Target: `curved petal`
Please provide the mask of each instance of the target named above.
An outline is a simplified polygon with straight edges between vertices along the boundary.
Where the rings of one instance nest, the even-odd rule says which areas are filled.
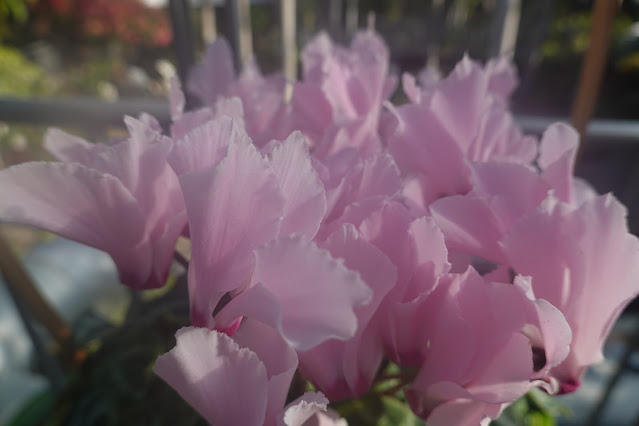
[[[167,159],[169,163],[178,176],[190,172],[197,171],[216,166],[226,157],[231,140],[240,140],[244,138],[249,138],[245,134],[230,117],[223,116],[207,122],[191,131],[183,137],[176,141],[173,149]]]
[[[210,104],[214,103],[219,96],[225,94],[231,84],[235,79],[235,72],[233,64],[232,53],[229,45],[226,39],[219,37],[212,43],[207,48],[202,64],[196,65],[191,72],[187,85],[188,90],[199,97],[205,102]]]
[[[189,327],[180,329],[176,334],[176,345],[172,350],[158,358],[153,371],[178,392],[182,398],[186,401],[211,424],[262,426],[265,419],[267,400],[267,380],[266,369],[256,354],[248,349],[241,348],[228,335],[202,328]]]
[[[287,426],[301,426],[318,412],[322,411],[326,411],[329,400],[320,392],[307,392],[289,404],[285,409],[283,413],[283,424]]]
[[[245,347],[254,352],[265,366],[268,380],[268,400],[265,418],[265,424],[274,424],[285,403],[291,382],[298,365],[298,361],[296,353],[279,334],[277,330],[251,318],[244,318],[237,331],[233,336],[233,340],[241,347]]]
[[[319,249],[314,243],[306,240],[299,234],[276,239],[255,251],[256,263],[252,278],[253,285],[230,301],[215,318],[226,325],[240,316],[254,317],[278,329],[289,344],[299,351],[305,351],[327,339],[334,338],[342,340],[351,338],[357,330],[357,319],[354,311],[355,307],[368,302],[372,295],[370,288],[364,283],[359,274],[345,267],[343,261],[333,258],[327,251]]]
[[[278,179],[279,184],[285,198],[284,212],[279,235],[291,234],[296,232],[303,233],[308,239],[312,239],[316,234],[327,207],[324,188],[311,162],[305,138],[300,132],[294,132],[284,141],[273,149],[270,155],[270,165]]]
[[[243,140],[239,141],[233,140],[229,146],[228,156],[216,167],[183,174],[180,178],[188,215],[192,247],[192,255],[189,270],[189,287],[192,306],[191,319],[195,325],[208,326],[211,320],[211,313],[223,293],[237,288],[247,281],[254,263],[253,249],[275,237],[279,231],[284,201],[275,176],[254,146]]]
[[[113,176],[100,173],[76,163],[26,163],[0,171],[0,220],[31,225],[105,251],[111,255],[117,266],[123,283],[136,287],[147,280],[151,266],[151,253],[145,233],[145,219],[133,195]]]

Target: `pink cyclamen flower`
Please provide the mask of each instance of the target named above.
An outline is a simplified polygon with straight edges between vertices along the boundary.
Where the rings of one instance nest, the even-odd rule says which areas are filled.
[[[324,392],[332,400],[341,400],[346,398],[360,396],[370,389],[371,384],[378,371],[383,358],[384,350],[379,334],[379,329],[371,320],[383,299],[396,282],[396,268],[382,252],[364,239],[352,224],[345,224],[322,243],[322,247],[328,250],[332,256],[343,259],[347,268],[358,272],[373,292],[372,300],[368,304],[356,307],[354,311],[357,317],[357,330],[354,336],[345,341],[334,339],[322,343],[307,351],[299,353],[300,361],[300,370],[316,387]]]
[[[229,330],[243,316],[256,318],[277,329],[292,346],[299,350],[306,350],[328,338],[348,339],[356,332],[357,320],[352,308],[370,300],[371,291],[358,275],[311,241],[318,230],[327,205],[323,188],[311,164],[305,139],[298,133],[275,145],[264,159],[247,136],[236,129],[231,121],[221,119],[197,129],[178,142],[170,160],[179,176],[187,209],[192,246],[192,255],[189,267],[189,293],[191,300],[191,320],[194,325]]]
[[[545,131],[540,144],[539,170],[529,165],[494,161],[469,163],[473,189],[465,194],[448,196],[433,202],[429,207],[431,213],[445,234],[447,247],[451,250],[467,253],[489,261],[501,263],[505,261],[501,240],[518,220],[541,204],[551,192],[565,202],[576,204],[591,196],[576,186],[572,176],[579,135],[568,125],[556,122]]]
[[[535,386],[541,386],[550,392],[558,390],[556,384],[539,379],[540,375],[561,362],[567,355],[571,336],[569,326],[556,308],[542,300],[533,300],[527,294],[526,281],[516,285],[484,281],[471,267],[466,273],[443,275],[434,290],[416,300],[415,319],[420,325],[420,340],[422,361],[417,375],[406,394],[414,411],[431,425],[476,425],[496,418],[504,407],[522,396]],[[537,356],[537,352],[543,353],[543,357]]]
[[[284,407],[289,387],[297,366],[297,358],[294,351],[284,342],[275,330],[256,321],[245,320],[232,338],[220,332],[194,327],[183,328],[176,333],[176,346],[169,352],[159,357],[154,368],[155,372],[170,385],[197,411],[211,424],[254,426],[299,426],[312,424],[318,412],[326,410],[328,400],[320,393],[308,393]]]
[[[237,98],[241,101],[246,130],[257,146],[263,146],[272,139],[285,137],[293,130],[283,125],[282,117],[285,112],[284,98],[286,83],[284,76],[280,73],[263,76],[254,60],[247,61],[240,75],[236,76],[231,51],[227,41],[223,38],[219,38],[208,47],[202,63],[195,66],[192,71],[188,81],[187,88],[207,105],[220,107],[218,103],[226,98]]]
[[[317,156],[322,157],[336,153],[345,148],[352,148],[365,155],[380,151],[381,141],[377,131],[379,126],[382,104],[392,93],[396,84],[396,79],[388,75],[389,63],[389,50],[373,29],[356,32],[349,49],[334,45],[328,34],[321,33],[308,43],[302,52],[303,80],[294,84],[292,96],[290,117],[292,129],[300,130],[311,139]]]
[[[118,269],[121,282],[134,288],[149,288],[162,286],[165,282],[172,261],[175,244],[186,223],[184,203],[176,175],[165,160],[172,147],[172,141],[161,135],[153,121],[143,122],[127,117],[130,138],[112,145],[93,144],[55,129],[48,131],[45,137],[45,148],[62,162],[54,163],[36,162],[19,165],[0,171],[0,219],[35,226],[105,251],[112,257]]]
[[[578,208],[550,197],[538,208],[527,215],[515,225],[503,240],[503,249],[507,256],[507,263],[518,273],[531,276],[534,295],[550,302],[564,314],[574,333],[569,357],[550,373],[561,382],[563,391],[572,391],[578,387],[586,367],[601,361],[603,344],[614,322],[623,309],[639,292],[639,240],[627,231],[624,208],[611,194],[585,200]]]
[[[497,67],[481,67],[466,56],[448,77],[429,87],[412,103],[396,107],[388,105],[395,118],[395,131],[389,131],[388,147],[404,176],[411,181],[412,187],[405,193],[417,204],[425,208],[433,201],[443,196],[466,193],[471,188],[470,173],[467,167],[467,161],[503,161],[530,165],[537,155],[536,139],[522,134],[507,109],[502,95],[504,83],[496,83],[496,74],[504,77]]]

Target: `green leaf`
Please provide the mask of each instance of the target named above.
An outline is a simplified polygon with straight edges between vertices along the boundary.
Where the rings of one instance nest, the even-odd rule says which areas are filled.
[[[382,397],[383,413],[377,422],[377,426],[424,426],[424,421],[422,420],[413,413],[408,404],[395,398],[389,397]]]
[[[22,426],[41,425],[46,420],[53,408],[56,402],[56,396],[51,391],[47,390],[36,395],[9,421],[8,426]]]

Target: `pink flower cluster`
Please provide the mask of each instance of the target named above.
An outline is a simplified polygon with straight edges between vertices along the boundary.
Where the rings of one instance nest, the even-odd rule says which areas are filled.
[[[113,145],[95,145],[57,130],[48,131],[44,145],[60,162],[22,164],[0,172],[0,219],[40,227],[109,252],[117,265],[122,282],[136,289],[163,286],[179,235],[190,238],[192,249],[188,272],[192,327],[178,331],[176,348],[158,358],[155,371],[211,423],[233,425],[346,424],[326,408],[328,402],[363,396],[379,378],[380,366],[390,362],[400,366],[404,394],[413,411],[432,425],[485,425],[511,403],[536,386],[552,394],[577,389],[586,367],[602,359],[602,344],[619,312],[639,292],[639,242],[627,230],[624,208],[611,194],[600,196],[572,174],[579,137],[567,124],[553,124],[540,139],[522,134],[506,105],[517,80],[507,60],[496,60],[482,66],[465,57],[447,78],[404,75],[401,83],[408,102],[398,105],[389,100],[397,81],[389,72],[389,50],[372,30],[359,32],[348,48],[335,46],[326,34],[315,37],[302,52],[302,81],[288,82],[280,75],[263,76],[253,63],[236,76],[226,41],[218,40],[208,50],[203,63],[194,69],[188,86],[207,106],[186,113],[182,91],[176,83],[170,95],[172,125],[168,137],[151,116],[125,119],[131,137]],[[318,389],[286,405],[289,388],[296,372]]]

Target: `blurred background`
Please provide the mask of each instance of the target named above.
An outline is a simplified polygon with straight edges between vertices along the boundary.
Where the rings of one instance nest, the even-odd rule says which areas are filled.
[[[497,55],[510,55],[518,70],[521,83],[512,98],[512,109],[527,132],[540,133],[551,121],[576,119],[584,125],[583,150],[576,170],[602,193],[612,191],[629,207],[629,225],[635,233],[639,230],[639,0],[371,0],[0,0],[0,167],[49,157],[40,149],[44,129],[53,125],[92,140],[103,141],[123,136],[122,116],[149,112],[166,124],[169,120],[167,97],[168,81],[176,74],[183,79],[209,42],[224,34],[236,49],[238,68],[252,51],[264,73],[285,69],[289,77],[296,75],[296,54],[313,35],[324,29],[338,42],[347,43],[358,28],[366,26],[369,13],[375,13],[375,27],[390,47],[393,73],[417,73],[426,66],[445,76],[465,53],[482,62]],[[150,374],[149,361],[172,345],[172,332],[187,320],[187,306],[166,307],[168,301],[185,299],[181,286],[171,286],[163,293],[132,295],[119,285],[109,257],[32,229],[2,224],[0,232],[23,262],[45,300],[73,330],[75,353],[66,361],[51,352],[60,351],[60,339],[27,308],[15,305],[11,290],[0,281],[0,424],[197,424],[202,421]],[[639,388],[638,322],[632,313],[624,317],[607,346],[608,361],[589,372],[587,382],[578,393],[560,400],[572,408],[572,414],[560,406],[533,398],[526,401],[532,412],[537,405],[561,418],[559,424],[639,424],[639,407],[634,400]],[[591,57],[600,72],[587,73],[584,59],[594,37],[602,40],[604,49]],[[576,112],[574,99],[590,89],[591,110]],[[148,398],[153,398],[158,407],[171,406],[148,417]],[[159,337],[144,333],[150,325],[167,333]],[[614,13],[605,16],[605,3],[614,4]]]

